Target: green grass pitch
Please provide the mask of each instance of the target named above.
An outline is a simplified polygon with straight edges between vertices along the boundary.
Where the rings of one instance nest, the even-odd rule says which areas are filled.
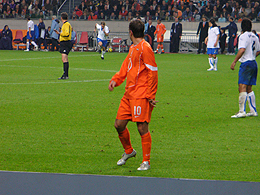
[[[132,145],[137,151],[137,157],[129,160],[124,166],[118,167],[116,163],[123,153],[123,149],[113,126],[120,100],[124,92],[124,84],[116,88],[113,92],[109,92],[108,85],[110,79],[120,67],[127,53],[107,53],[103,62],[98,53],[86,52],[71,52],[69,56],[70,66],[70,79],[65,81],[57,80],[62,74],[61,54],[57,52],[42,52],[0,51],[0,170],[61,173],[136,176],[155,177],[242,181],[251,181],[260,182],[260,148],[259,117],[239,119],[233,119],[229,117],[238,111],[238,90],[237,81],[239,64],[238,62],[235,71],[230,70],[230,66],[235,56],[218,55],[218,72],[207,72],[209,58],[205,55],[183,54],[172,54],[156,55],[156,61],[158,65],[159,83],[157,97],[159,102],[153,112],[150,128],[152,137],[151,170],[140,173],[136,170],[142,160],[141,140],[135,123],[129,123]],[[257,104],[260,100],[260,94],[259,85],[254,88]]]

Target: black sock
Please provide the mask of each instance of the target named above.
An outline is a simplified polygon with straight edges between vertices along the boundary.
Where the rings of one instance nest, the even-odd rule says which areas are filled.
[[[64,76],[68,77],[69,63],[70,62],[65,62],[63,63],[64,71]]]

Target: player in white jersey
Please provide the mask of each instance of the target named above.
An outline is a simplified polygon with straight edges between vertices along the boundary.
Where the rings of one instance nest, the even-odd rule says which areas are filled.
[[[219,44],[220,31],[214,19],[210,19],[209,24],[210,28],[208,30],[208,36],[205,40],[205,44],[207,45],[207,53],[209,56],[209,62],[210,68],[206,70],[208,71],[213,71],[211,70],[217,71],[217,64],[218,60],[217,56],[219,48],[220,47]]]
[[[106,23],[102,21],[100,25],[96,23],[95,27],[95,31],[94,29],[95,33],[97,29],[98,33],[97,41],[99,46],[100,46],[101,50],[101,59],[104,60],[104,56],[107,44],[107,35],[108,37],[110,30],[109,32],[109,28],[104,24]]]
[[[230,68],[233,70],[238,60],[241,62],[239,73],[239,82],[238,80],[239,88],[239,112],[230,118],[243,118],[247,116],[258,116],[256,109],[255,99],[255,95],[252,89],[252,85],[256,85],[257,75],[258,69],[257,64],[255,59],[260,53],[260,46],[258,37],[253,33],[251,32],[252,26],[252,22],[248,19],[243,19],[241,25],[242,33],[239,38],[238,45],[239,50],[233,62],[232,63]],[[250,112],[246,114],[246,102],[248,98],[248,105],[249,103]]]
[[[27,45],[26,50],[23,51],[29,51],[30,41],[31,39],[31,42],[34,46],[36,50],[38,50],[38,46],[37,45],[34,41],[35,36],[34,31],[34,22],[29,18],[31,17],[27,17]]]

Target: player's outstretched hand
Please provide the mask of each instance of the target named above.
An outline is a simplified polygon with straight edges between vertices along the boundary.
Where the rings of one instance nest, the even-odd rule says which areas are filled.
[[[154,100],[154,99],[148,99],[148,100],[151,105],[151,106],[156,107],[156,103],[159,102]]]
[[[230,68],[233,70],[234,70],[236,63],[234,62],[233,61]]]
[[[116,85],[116,82],[112,80],[109,84],[108,90],[109,89],[110,91],[114,91],[113,90]]]

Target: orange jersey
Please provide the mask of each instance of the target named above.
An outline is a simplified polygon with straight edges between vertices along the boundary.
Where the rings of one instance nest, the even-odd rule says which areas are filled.
[[[166,28],[164,24],[160,23],[161,24],[157,24],[156,28],[156,32],[155,30],[154,35],[157,34],[157,40],[159,35],[160,36],[162,35],[166,32]]]
[[[157,93],[158,78],[157,63],[156,65],[154,54],[152,49],[149,43],[143,40],[137,45],[131,45],[129,52],[122,65],[119,72],[114,75],[111,80],[115,81],[117,86],[121,85],[124,81],[126,77],[127,79],[125,88],[125,92],[124,96],[128,99],[141,99],[139,98],[155,99],[156,91]]]

